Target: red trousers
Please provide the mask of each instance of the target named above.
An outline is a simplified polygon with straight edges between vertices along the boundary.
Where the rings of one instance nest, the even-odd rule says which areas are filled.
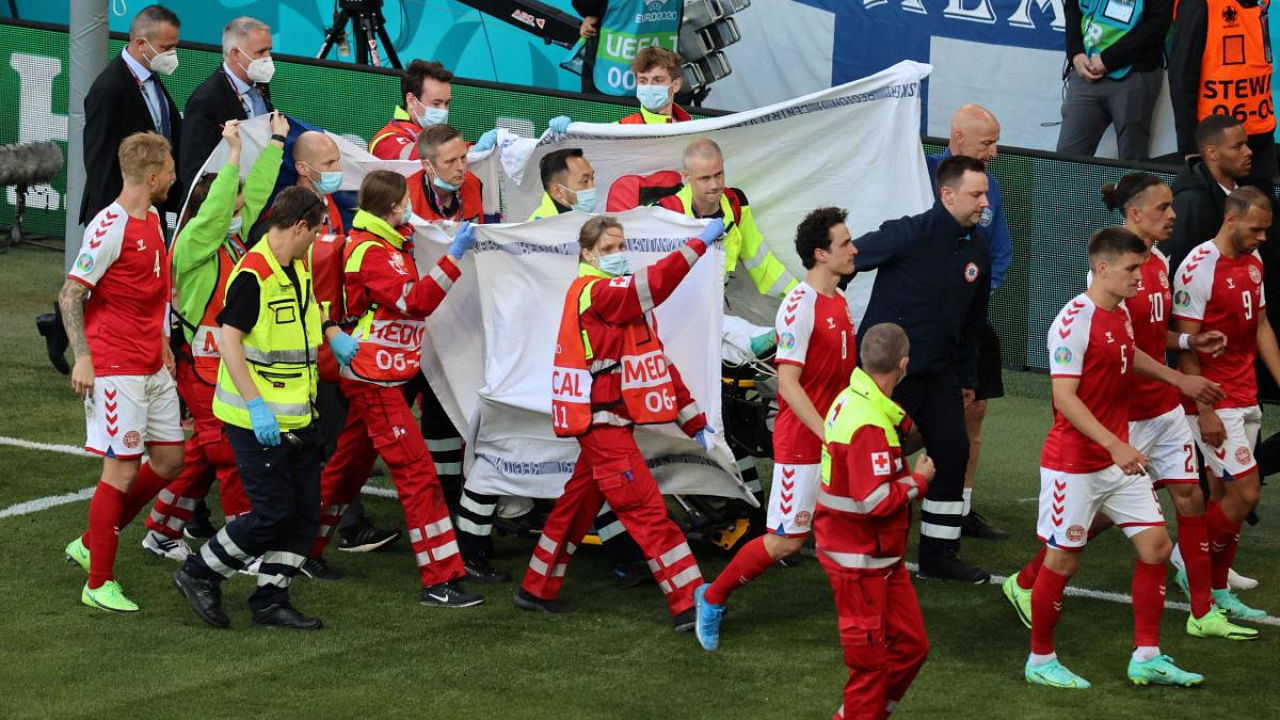
[[[833,588],[845,663],[850,672],[843,694],[843,704],[833,719],[881,720],[887,717],[904,695],[924,663],[929,649],[923,618],[907,571],[901,562],[888,570],[853,570],[837,565],[818,552]]]
[[[600,425],[578,438],[581,450],[573,473],[547,520],[526,572],[522,586],[525,591],[544,600],[556,599],[560,592],[569,560],[606,500],[625,528],[641,549],[666,599],[670,612],[674,616],[692,607],[694,590],[703,583],[701,572],[681,530],[669,517],[659,489],[632,435],[632,428]]]
[[[381,456],[389,468],[403,508],[410,538],[423,585],[427,587],[461,578],[465,573],[455,534],[437,474],[418,422],[399,387],[388,387],[342,378],[340,387],[350,403],[346,423],[338,437],[336,450],[324,468],[321,477],[321,528],[311,552],[313,558],[322,554],[348,505],[354,500],[366,481],[377,457]]]
[[[251,511],[251,505],[243,489],[235,462],[234,454],[224,433],[222,421],[215,417],[212,410],[214,389],[198,379],[190,362],[179,360],[177,367],[177,385],[179,393],[194,419],[194,432],[184,445],[184,468],[159,494],[146,522],[147,528],[174,539],[179,539],[199,500],[204,498],[215,478],[220,485],[220,502],[227,521]]]

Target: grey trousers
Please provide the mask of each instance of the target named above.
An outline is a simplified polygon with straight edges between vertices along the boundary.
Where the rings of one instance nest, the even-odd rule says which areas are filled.
[[[1081,156],[1093,156],[1107,127],[1115,126],[1119,160],[1143,160],[1149,158],[1150,128],[1153,109],[1161,88],[1164,69],[1130,73],[1120,81],[1104,78],[1095,82],[1084,81],[1072,68],[1069,75],[1062,110],[1062,120],[1057,147],[1057,153]]]

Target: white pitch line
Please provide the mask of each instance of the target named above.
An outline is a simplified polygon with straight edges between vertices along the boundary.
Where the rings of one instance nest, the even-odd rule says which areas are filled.
[[[28,514],[61,505],[90,499],[95,489],[91,486],[75,492],[59,495],[45,497],[19,503],[0,510],[0,519]],[[12,437],[0,436],[0,446],[9,446],[24,449],[50,452],[85,457],[98,457],[80,447],[70,445],[36,442]],[[399,498],[395,489],[365,485],[361,490],[362,494],[387,498]]]
[[[28,514],[61,505],[90,499],[96,488],[89,487],[72,493],[41,498],[16,504],[0,510],[0,519]],[[0,435],[0,445],[67,454],[94,457],[90,453],[76,446],[34,442]],[[1121,604],[1131,604],[1132,597],[1124,594],[1069,586],[1064,589],[1064,595],[1101,600]],[[360,493],[385,498],[398,498],[397,490],[366,485]],[[1164,608],[1189,612],[1189,604],[1166,600]],[[1251,622],[1267,625],[1280,626],[1280,618],[1269,616]],[[990,582],[999,586],[1008,577],[993,575]],[[913,563],[906,563],[908,570],[914,572],[919,568]]]
[[[61,495],[49,496],[15,504],[0,510],[0,519],[13,516],[25,515],[57,506],[91,499],[96,487],[89,487],[78,491]]]

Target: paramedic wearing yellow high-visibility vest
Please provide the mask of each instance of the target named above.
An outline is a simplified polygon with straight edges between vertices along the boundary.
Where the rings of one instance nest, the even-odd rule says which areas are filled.
[[[740,260],[753,284],[761,294],[776,298],[783,298],[797,283],[784,266],[770,251],[756,225],[752,211],[742,190],[726,186],[723,157],[720,147],[711,139],[701,138],[686,146],[683,156],[683,186],[674,194],[663,198],[657,203],[662,207],[696,218],[722,218],[726,226],[724,242],[726,275],[732,273]]]
[[[639,110],[620,119],[619,124],[666,124],[691,121],[692,117],[688,112],[675,103],[675,98],[682,88],[683,83],[681,55],[671,50],[657,46],[646,46],[637,52],[630,65],[636,83],[635,96],[639,104]],[[565,133],[571,121],[571,117],[562,115],[551,119],[548,126],[554,133]]]
[[[173,575],[174,582],[200,618],[214,627],[227,628],[230,622],[221,605],[220,582],[259,558],[257,589],[249,599],[254,626],[318,630],[321,620],[298,613],[290,603],[289,584],[301,565],[319,526],[322,443],[315,425],[315,398],[318,379],[317,353],[322,337],[326,338],[340,364],[351,364],[360,346],[335,325],[322,323],[306,260],[311,243],[322,231],[326,203],[309,189],[290,187],[278,194],[271,209],[267,234],[238,262],[228,285],[224,311],[219,315],[221,360],[213,402],[213,413],[223,421],[253,510],[229,522]]]
[[[565,148],[546,154],[539,162],[541,180],[544,191],[541,202],[527,220],[532,221],[555,216],[572,210],[587,213],[595,212],[597,205],[594,168],[587,160],[580,148]]]
[[[1255,185],[1270,195],[1275,177],[1279,171],[1274,140],[1276,122],[1272,88],[1273,62],[1268,20],[1268,2],[1255,0],[1181,0],[1176,4],[1169,56],[1168,73],[1179,153],[1186,157],[1198,154],[1194,132],[1199,122],[1214,114],[1231,115],[1243,124],[1253,156],[1253,165],[1246,184]]]

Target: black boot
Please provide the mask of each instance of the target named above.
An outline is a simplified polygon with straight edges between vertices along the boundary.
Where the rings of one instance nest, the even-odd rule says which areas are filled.
[[[918,576],[923,579],[936,579],[975,584],[986,584],[990,578],[990,573],[983,568],[967,564],[958,557],[959,541],[947,541],[928,538],[921,538],[918,554],[919,565]]]
[[[1001,540],[1009,538],[1009,533],[997,527],[991,525],[975,510],[971,509],[969,514],[962,519],[961,531],[963,536],[971,537],[988,540]]]
[[[172,575],[174,584],[187,600],[190,606],[201,619],[213,627],[221,629],[229,627],[230,622],[221,605],[220,581],[199,577],[189,572],[185,563]]]

